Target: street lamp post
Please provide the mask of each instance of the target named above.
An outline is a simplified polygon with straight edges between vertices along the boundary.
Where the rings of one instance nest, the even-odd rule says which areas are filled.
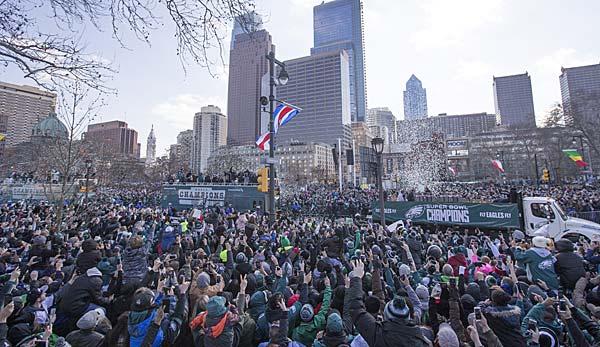
[[[268,163],[269,169],[269,190],[268,194],[269,206],[269,224],[273,225],[275,221],[275,198],[274,194],[275,188],[275,166],[274,151],[275,143],[274,120],[274,107],[275,97],[274,93],[276,85],[286,85],[289,79],[289,76],[285,69],[285,64],[279,61],[275,58],[275,54],[272,50],[266,57],[269,62],[269,71],[270,75],[269,92],[269,132],[270,136],[269,141],[269,159]],[[275,66],[276,64],[282,68],[277,79],[275,77]]]
[[[90,159],[86,159],[85,163],[86,165],[86,171],[85,190],[85,201],[87,204],[88,200],[89,180],[90,170],[92,166],[92,162]]]
[[[385,219],[385,198],[382,183],[383,170],[382,157],[384,142],[383,138],[374,137],[371,142],[372,148],[376,155],[377,159],[377,183],[379,195],[380,215],[381,225],[385,227],[386,224]]]

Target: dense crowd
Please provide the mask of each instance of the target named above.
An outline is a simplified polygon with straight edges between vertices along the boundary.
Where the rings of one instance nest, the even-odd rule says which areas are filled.
[[[518,230],[507,236],[493,231],[411,225],[408,221],[391,230],[369,221],[364,210],[375,199],[376,191],[346,188],[340,192],[328,187],[311,186],[286,190],[281,197],[282,210],[273,226],[268,225],[267,217],[254,212],[215,207],[197,213],[157,207],[157,190],[147,186],[124,186],[102,190],[87,201],[58,208],[54,205],[20,202],[0,205],[0,344],[7,346],[309,346],[591,346],[600,344],[600,276],[600,244],[584,241],[552,240],[539,236],[529,239]],[[595,200],[597,193],[592,187],[544,190],[571,205]],[[453,186],[445,190],[469,197],[475,191],[482,192],[478,199],[505,199],[506,187],[482,186],[465,191]],[[388,198],[403,199],[411,192],[388,193]],[[352,218],[340,218],[340,208],[354,213]],[[527,194],[544,193],[530,187]]]
[[[220,184],[224,183],[233,184],[257,184],[257,175],[254,173],[248,170],[237,172],[232,169],[218,173],[204,173],[194,174],[190,172],[185,173],[181,168],[177,173],[170,175],[167,180],[170,183],[216,183]]]

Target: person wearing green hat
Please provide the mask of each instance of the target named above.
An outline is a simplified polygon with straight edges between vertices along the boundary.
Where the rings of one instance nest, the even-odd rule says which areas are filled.
[[[229,308],[224,297],[220,296],[212,296],[209,300],[206,306],[207,310],[201,313],[192,320],[190,327],[194,335],[195,345],[213,346],[218,347],[237,346],[242,332],[242,326],[240,322],[240,318],[235,307]],[[202,329],[203,334],[199,333]],[[203,339],[202,343],[199,339]]]

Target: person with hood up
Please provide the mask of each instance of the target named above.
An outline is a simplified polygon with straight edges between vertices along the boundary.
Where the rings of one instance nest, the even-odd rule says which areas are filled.
[[[86,313],[78,320],[76,325],[79,330],[72,331],[65,338],[68,343],[73,347],[97,347],[102,345],[104,341],[104,335],[95,330],[96,327],[101,320],[105,318],[103,309],[96,309]]]
[[[313,345],[315,347],[332,347],[349,346],[351,338],[345,332],[342,318],[338,312],[332,312],[327,318],[327,322],[324,331],[317,333],[317,339],[314,340]]]
[[[327,314],[330,308],[331,303],[332,291],[330,281],[328,277],[324,277],[324,281],[325,287],[323,301],[318,313],[315,315],[313,306],[308,303],[303,305],[300,311],[300,315],[301,321],[300,325],[293,330],[292,339],[305,345],[306,346],[310,347],[315,339],[318,331],[322,330],[325,327]]]
[[[141,236],[137,235],[129,239],[127,248],[124,250],[122,262],[123,266],[123,285],[136,281],[141,282],[148,270],[147,255],[144,247],[144,242]]]
[[[401,346],[408,346],[412,347],[429,346],[430,342],[423,336],[420,327],[413,322],[410,318],[410,309],[404,298],[400,297],[396,297],[385,305],[383,322],[379,322],[372,315],[367,312],[363,301],[364,293],[362,287],[362,279],[365,273],[364,264],[359,260],[354,262],[354,269],[351,274],[350,287],[346,295],[350,295],[349,303],[350,312],[353,322],[361,336],[369,346],[374,347]]]
[[[239,342],[242,330],[242,325],[235,306],[227,307],[225,298],[221,296],[212,296],[207,303],[207,311],[203,312],[194,318],[190,324],[190,327],[195,334],[195,340],[201,338],[203,342],[197,341],[196,345],[203,345],[206,347],[222,347],[237,346]]]
[[[100,250],[98,250],[98,246],[97,242],[92,239],[88,239],[83,242],[81,247],[82,251],[77,257],[76,266],[78,273],[83,274],[88,270],[97,266],[100,261],[101,261],[102,257]]]
[[[106,308],[110,302],[110,298],[103,297],[101,290],[103,282],[102,279],[102,273],[95,267],[87,270],[85,275],[81,275],[75,279],[71,286],[69,287],[59,303],[58,312],[64,314],[69,320],[68,326],[72,328],[82,315],[87,312],[100,307]]]
[[[514,257],[517,262],[526,266],[527,276],[531,282],[536,283],[541,279],[551,290],[558,290],[559,284],[558,277],[554,269],[554,263],[556,260],[552,254],[547,248],[548,243],[548,239],[542,236],[535,236],[532,241],[532,248],[525,250],[519,247],[513,248]]]
[[[555,242],[555,247],[558,252],[554,266],[555,272],[559,275],[561,287],[573,290],[578,280],[585,276],[585,269],[583,259],[580,255],[575,252],[573,243],[567,239],[562,239]]]
[[[486,307],[482,307],[482,313],[495,334],[504,346],[515,346],[526,347],[527,344],[521,333],[520,328],[521,310],[518,306],[508,305],[512,298],[509,294],[500,289],[494,289],[491,294],[491,305]]]

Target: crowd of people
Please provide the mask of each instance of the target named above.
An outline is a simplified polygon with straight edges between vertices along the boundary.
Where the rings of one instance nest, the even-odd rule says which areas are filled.
[[[385,228],[366,218],[370,204],[376,197],[376,191],[347,188],[341,191],[322,186],[290,187],[281,194],[281,212],[272,226],[263,213],[215,207],[195,213],[160,207],[158,191],[148,186],[125,186],[101,190],[89,200],[62,206],[32,202],[15,202],[0,204],[0,345],[7,346],[333,346],[600,346],[600,275],[600,243],[585,241],[553,240],[540,236],[528,238],[520,231],[504,234],[489,230],[413,225],[406,221],[393,228]],[[594,187],[526,188],[527,194],[551,195],[570,206],[597,201],[597,191]],[[437,194],[454,193],[494,201],[505,197],[506,187],[481,185],[465,191],[452,185]],[[405,199],[411,192],[388,192],[388,198]]]
[[[171,175],[167,178],[167,182],[172,184],[175,183],[211,183],[224,184],[222,183],[231,184],[257,184],[257,175],[253,172],[246,170],[239,172],[235,171],[232,169],[218,173],[200,173],[196,175],[191,172],[185,173],[182,168],[176,173]]]

